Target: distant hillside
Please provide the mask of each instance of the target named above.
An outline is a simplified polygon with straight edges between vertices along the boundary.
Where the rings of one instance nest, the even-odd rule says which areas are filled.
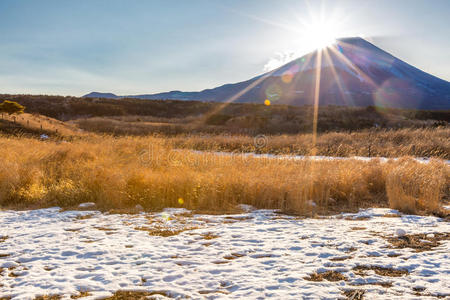
[[[320,52],[314,51],[277,69],[246,81],[222,86],[197,92],[172,91],[163,93],[128,96],[121,96],[128,98],[190,100],[195,100],[217,102],[250,102],[263,103],[266,98],[273,103],[300,106],[313,104],[316,74],[319,70],[321,75],[320,86],[320,105],[361,106],[367,106],[371,105],[396,108],[440,110],[438,109],[450,109],[450,83],[422,71],[395,57],[361,38],[344,38]],[[119,96],[108,93],[90,93],[83,97],[119,98]]]
[[[112,93],[106,93],[96,92],[92,92],[90,93],[85,95],[82,97],[97,98],[108,98],[113,99],[120,98],[120,97]]]
[[[39,114],[65,121],[72,120],[91,120],[104,125],[101,132],[138,132],[142,134],[151,134],[157,132],[168,132],[172,134],[198,132],[214,133],[218,132],[241,133],[253,134],[258,133],[271,134],[311,132],[312,128],[313,106],[301,106],[275,105],[267,106],[263,104],[249,103],[235,103],[227,104],[210,102],[190,101],[129,99],[85,98],[37,95],[0,95],[0,99],[16,101],[26,107],[26,112]],[[319,132],[334,131],[356,131],[369,128],[424,128],[440,126],[446,126],[450,120],[450,110],[444,111],[392,109],[369,107],[323,106],[319,110],[319,119],[318,128]],[[124,126],[131,129],[122,130]],[[121,123],[124,119],[127,124]],[[103,118],[102,122],[97,118]]]
[[[24,113],[16,116],[9,116],[5,114],[0,119],[0,134],[15,135],[39,136],[43,134],[50,136],[60,137],[63,136],[78,136],[82,135],[81,131],[76,126],[68,124],[59,120],[46,116],[35,114]]]

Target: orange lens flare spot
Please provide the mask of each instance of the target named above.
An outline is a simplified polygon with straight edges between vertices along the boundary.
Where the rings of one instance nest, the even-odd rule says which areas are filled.
[[[271,104],[270,100],[266,99],[264,102],[264,103],[266,106],[270,106]]]
[[[178,203],[181,205],[185,204],[184,203],[184,199],[182,198],[178,198]]]
[[[291,82],[293,78],[293,74],[291,72],[287,71],[282,75],[282,77],[281,78],[283,82],[287,84]]]

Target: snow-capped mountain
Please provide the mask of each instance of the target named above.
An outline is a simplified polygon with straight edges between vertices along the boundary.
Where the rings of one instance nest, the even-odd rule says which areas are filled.
[[[198,92],[188,92],[174,91],[148,95],[122,96],[146,99],[167,99],[213,101],[218,102],[264,102],[267,98],[274,104],[308,105],[313,103],[317,77],[320,73],[319,104],[324,105],[336,105],[359,106],[376,105],[381,106],[403,108],[438,109],[450,109],[450,82],[438,78],[422,71],[391,55],[362,38],[341,38],[332,45],[324,49],[315,51],[292,61],[272,71],[243,82],[228,84],[212,89],[208,89]],[[84,97],[101,97],[112,98],[119,97],[113,94],[91,93]]]

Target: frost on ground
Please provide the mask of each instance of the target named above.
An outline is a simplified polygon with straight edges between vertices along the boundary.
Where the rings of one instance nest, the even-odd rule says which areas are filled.
[[[312,219],[282,215],[269,210],[256,210],[237,215],[194,215],[187,211],[171,209],[162,213],[120,214],[105,214],[94,211],[60,211],[58,207],[31,211],[0,211],[0,298],[33,299],[40,295],[58,295],[69,300],[71,295],[86,296],[86,299],[105,298],[113,294],[134,295],[123,291],[139,291],[138,295],[175,298],[228,298],[327,299],[346,298],[353,299],[368,298],[400,299],[422,297],[450,297],[450,222],[434,217],[403,215],[388,209],[369,209],[359,213]]]

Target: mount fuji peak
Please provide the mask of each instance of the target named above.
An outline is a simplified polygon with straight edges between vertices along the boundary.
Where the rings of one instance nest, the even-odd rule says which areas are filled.
[[[450,82],[438,78],[422,71],[395,57],[363,39],[356,37],[338,39],[333,45],[310,53],[292,61],[276,69],[246,81],[222,86],[197,92],[187,92],[175,91],[164,93],[146,95],[122,96],[135,98],[150,99],[197,100],[220,102],[257,102],[262,103],[267,99],[274,104],[305,105],[313,104],[315,88],[319,77],[319,105],[367,106],[371,105],[400,108],[435,109],[450,109]],[[84,97],[91,96],[113,98],[118,97],[113,94],[90,93]]]

